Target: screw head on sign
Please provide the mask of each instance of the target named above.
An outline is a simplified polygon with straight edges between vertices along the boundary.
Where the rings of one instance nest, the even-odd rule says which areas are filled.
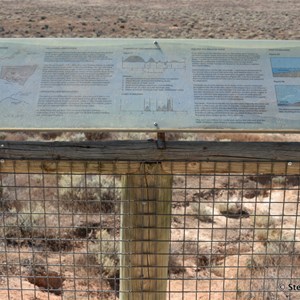
[[[288,166],[292,166],[294,164],[292,162],[288,162]]]
[[[156,122],[153,123],[155,127],[158,127],[158,123]]]

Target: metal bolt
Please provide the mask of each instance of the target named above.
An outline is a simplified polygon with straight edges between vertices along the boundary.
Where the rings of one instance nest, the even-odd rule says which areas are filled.
[[[2,149],[4,146],[4,144],[1,144]]]
[[[292,166],[294,164],[292,162],[288,162],[288,166]]]
[[[4,163],[5,162],[3,158],[2,160],[1,158],[0,163]]]
[[[158,127],[158,123],[156,122],[154,122],[154,126],[157,127]]]
[[[157,43],[159,42],[155,41],[152,43],[157,46],[159,44]]]

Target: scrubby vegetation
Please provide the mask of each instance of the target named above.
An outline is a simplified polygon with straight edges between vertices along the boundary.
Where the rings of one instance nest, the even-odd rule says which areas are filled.
[[[60,190],[60,202],[63,208],[74,212],[97,213],[109,213],[114,212],[117,208],[117,200],[120,200],[120,192],[118,189],[120,186],[120,182],[111,178],[110,176],[104,177],[99,182],[99,178],[94,177],[76,176],[68,176],[64,175],[60,177],[59,184],[62,188]]]
[[[199,176],[175,176],[173,187],[172,224],[169,263],[169,276],[171,285],[183,278],[193,280],[210,277],[218,278],[225,283],[227,279],[235,275],[238,299],[248,299],[251,295],[261,299],[272,296],[278,280],[286,283],[288,278],[298,276],[299,252],[298,232],[292,229],[298,228],[296,215],[298,199],[296,180],[291,177],[263,177],[231,176],[229,182],[227,176],[213,177],[209,175]],[[52,174],[15,175],[6,174],[2,179],[1,195],[2,207],[1,229],[3,257],[4,264],[0,265],[0,273],[4,276],[27,274],[25,278],[31,278],[32,267],[38,259],[44,274],[42,278],[47,277],[47,268],[59,278],[63,278],[62,291],[66,297],[71,293],[66,291],[81,287],[77,292],[84,300],[90,292],[106,298],[118,296],[119,282],[119,257],[121,181],[119,176],[82,174],[64,175]],[[250,288],[258,291],[254,294],[249,292]],[[48,292],[57,291],[47,287]],[[290,186],[291,190],[283,190]]]
[[[96,259],[97,264],[99,264],[102,273],[106,274],[110,278],[116,277],[119,273],[119,242],[111,235],[105,230],[97,232],[96,236],[96,240],[92,243],[89,244],[88,251],[88,255],[93,255]]]

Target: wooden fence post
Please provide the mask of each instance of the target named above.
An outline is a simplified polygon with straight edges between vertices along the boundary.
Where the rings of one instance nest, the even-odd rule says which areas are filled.
[[[171,225],[172,175],[163,173],[160,163],[142,163],[138,174],[124,175],[122,182],[123,188],[121,209],[120,274],[120,300],[165,300],[167,295],[169,252]]]

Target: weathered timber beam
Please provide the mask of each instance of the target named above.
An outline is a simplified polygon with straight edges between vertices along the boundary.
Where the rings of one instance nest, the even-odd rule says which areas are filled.
[[[77,174],[114,174],[119,175],[132,174],[138,172],[141,164],[140,162],[123,161],[98,161],[67,161],[23,160],[0,160],[0,173],[28,173],[33,174],[38,173]],[[300,162],[289,162],[203,162],[161,162],[162,170],[168,174],[187,174],[191,175],[225,173],[263,174],[286,175],[300,175]]]
[[[63,161],[70,160],[74,161],[78,160],[95,161],[140,161],[153,162],[182,161],[186,162],[191,161],[237,162],[288,161],[295,162],[300,160],[300,143],[259,142],[209,142],[187,141],[166,141],[166,149],[158,149],[156,143],[152,141],[115,141],[93,142],[28,142],[0,141],[0,159],[19,160],[56,160]]]

